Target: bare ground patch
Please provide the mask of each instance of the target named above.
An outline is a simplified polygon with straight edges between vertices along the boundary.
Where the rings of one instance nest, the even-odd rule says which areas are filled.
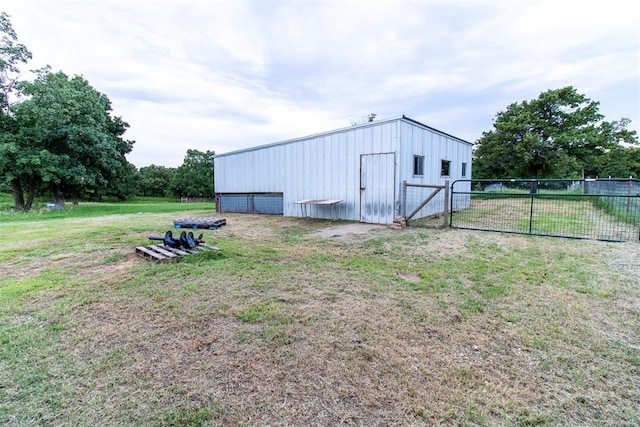
[[[227,215],[228,226],[206,233],[208,240],[224,249],[219,259],[197,259],[177,265],[157,265],[125,255],[87,271],[85,285],[47,291],[32,299],[17,321],[28,322],[29,311],[65,326],[46,361],[61,409],[39,408],[46,423],[169,424],[172,419],[187,424],[199,413],[205,425],[617,425],[639,421],[640,280],[637,273],[638,244],[613,244],[452,230],[374,229],[363,234],[337,231],[333,223],[264,216]],[[65,302],[65,308],[52,311],[52,301]],[[325,233],[330,238],[316,239],[316,233]]]

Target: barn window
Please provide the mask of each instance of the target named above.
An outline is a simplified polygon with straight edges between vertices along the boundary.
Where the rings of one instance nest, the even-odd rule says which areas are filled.
[[[424,174],[424,156],[414,155],[413,170],[413,175],[416,176],[423,176]]]
[[[462,177],[466,177],[467,173],[466,174],[467,164],[466,162],[462,162],[461,169],[461,175]]]
[[[448,160],[442,160],[441,163],[441,176],[449,176],[450,174],[450,161]]]

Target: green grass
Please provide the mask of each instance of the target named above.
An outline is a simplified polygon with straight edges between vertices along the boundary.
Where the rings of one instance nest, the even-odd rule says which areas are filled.
[[[3,302],[0,307],[15,303],[26,299],[31,295],[42,290],[47,289],[70,285],[65,273],[57,269],[52,269],[44,271],[36,276],[32,277],[19,278],[7,277],[0,278],[0,298]]]
[[[211,212],[209,207],[176,204],[189,211],[172,211],[165,202],[148,209],[141,203],[139,212],[103,215],[78,211],[65,217],[1,222],[0,331],[0,425],[250,425],[279,424],[528,425],[607,425],[613,418],[629,425],[640,423],[634,378],[640,375],[638,322],[639,278],[632,272],[638,247],[486,233],[420,229],[386,230],[351,240],[313,239],[309,234],[335,223],[277,217],[229,215],[227,227],[205,233],[205,240],[223,249],[191,256],[176,264],[157,264],[135,257],[134,247],[147,242],[146,235],[168,229],[176,216],[200,216]],[[585,404],[565,396],[580,396]]]
[[[140,213],[170,213],[195,210],[208,210],[213,213],[215,212],[215,203],[194,203],[184,204],[177,200],[161,198],[139,197],[127,202],[80,202],[77,206],[67,203],[64,209],[50,210],[44,207],[44,203],[34,203],[34,208],[28,212],[19,212],[12,208],[13,204],[11,197],[5,194],[0,197],[0,222],[16,222],[70,218],[88,218],[109,215],[122,215]]]
[[[470,208],[454,212],[452,222],[455,227],[530,234],[622,241],[632,241],[638,239],[638,212],[634,211],[633,200],[628,200],[630,206],[623,209],[607,203],[600,198],[570,194],[560,194],[556,196],[542,192],[534,197],[514,195],[509,193],[493,195],[472,195],[472,203]]]
[[[206,407],[198,408],[193,408],[186,406],[175,408],[165,413],[162,420],[156,424],[157,426],[186,427],[198,427],[208,425],[211,421],[216,419],[219,408],[218,409],[219,404],[214,403]]]
[[[605,196],[601,197],[595,197],[591,199],[593,205],[623,222],[636,225],[640,223],[640,198],[630,198],[608,197]]]

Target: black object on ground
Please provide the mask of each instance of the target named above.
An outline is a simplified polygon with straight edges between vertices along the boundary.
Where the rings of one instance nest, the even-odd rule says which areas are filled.
[[[159,236],[149,236],[147,237],[151,240],[156,240],[163,241],[163,245],[174,248],[179,248],[183,245],[182,244],[180,240],[173,237],[171,230],[167,231],[163,237]]]
[[[208,250],[220,251],[220,247],[206,244],[202,233],[197,237],[191,232],[182,231],[177,239],[175,238],[170,230],[163,236],[147,236],[151,240],[163,241],[163,245],[158,244],[156,245],[140,246],[136,248],[136,253],[141,257],[158,262],[162,262],[179,261],[183,256],[200,253]]]
[[[181,232],[178,238],[173,237],[172,231],[168,230],[164,236],[155,236],[151,235],[147,237],[151,240],[155,240],[162,241],[164,245],[169,247],[178,249],[182,247],[188,249],[192,249],[201,244],[206,243],[203,239],[203,234],[201,234],[196,238],[192,232],[187,233],[185,230]]]

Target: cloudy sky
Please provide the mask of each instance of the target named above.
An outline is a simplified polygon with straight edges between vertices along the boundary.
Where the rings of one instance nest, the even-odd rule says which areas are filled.
[[[138,167],[151,165],[180,166],[188,148],[220,153],[349,126],[374,112],[379,119],[404,115],[474,143],[492,125],[495,115],[511,103],[536,98],[541,92],[570,85],[599,103],[607,121],[627,117],[632,120],[631,128],[640,131],[640,7],[637,1],[615,0],[586,2],[555,0],[503,1],[384,1],[321,1],[93,0],[2,0],[0,10],[8,13],[20,41],[34,54],[25,71],[49,65],[56,71],[81,75],[112,101],[114,114],[131,124],[125,138],[137,141],[128,159]]]

